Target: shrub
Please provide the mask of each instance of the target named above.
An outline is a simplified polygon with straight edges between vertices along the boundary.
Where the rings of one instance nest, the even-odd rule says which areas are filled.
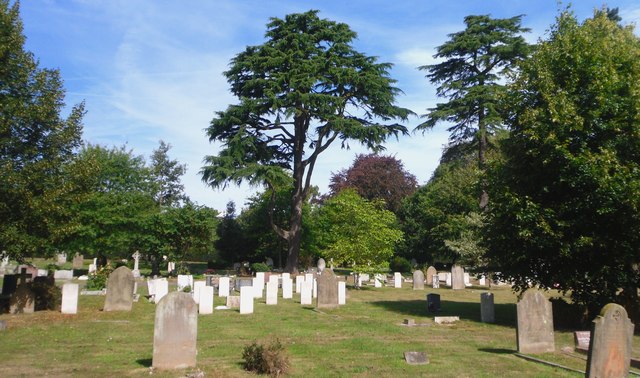
[[[113,269],[110,265],[102,266],[94,275],[89,276],[86,287],[87,290],[101,290],[105,288],[107,284],[108,278]]]
[[[35,299],[34,308],[36,311],[47,310],[55,310],[59,309],[62,297],[61,288],[56,286],[53,282],[53,278],[45,277],[36,277],[31,285],[31,288],[34,293]]]
[[[247,371],[251,371],[260,374],[268,374],[272,377],[277,377],[285,375],[289,368],[289,360],[283,345],[277,338],[275,341],[265,346],[255,342],[250,345],[245,347],[243,351],[244,366]]]
[[[253,263],[251,266],[252,271],[257,272],[268,272],[271,270],[269,266],[267,264],[263,263]]]
[[[400,256],[395,256],[390,263],[390,271],[395,272],[408,273],[412,271],[412,267],[410,262],[405,258]]]

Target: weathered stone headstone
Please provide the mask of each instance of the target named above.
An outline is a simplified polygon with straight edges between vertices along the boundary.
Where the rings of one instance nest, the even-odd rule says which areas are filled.
[[[317,268],[319,273],[322,273],[323,271],[326,267],[326,263],[324,259],[323,258],[319,258],[317,262]]]
[[[277,305],[278,295],[278,281],[277,279],[273,280],[270,279],[266,286],[266,304],[269,305]]]
[[[199,291],[199,314],[212,314],[214,305],[214,286],[203,286]]]
[[[394,275],[394,288],[402,288],[402,277],[401,273],[397,272],[395,272]]]
[[[533,354],[538,353],[553,352],[555,349],[552,308],[551,304],[540,291],[530,289],[526,291],[522,299],[517,304],[517,344],[518,352]]]
[[[338,304],[341,305],[345,305],[346,303],[346,282],[342,281],[338,281]]]
[[[610,303],[605,306],[593,322],[591,333],[589,351],[588,356],[586,377],[627,377],[629,374],[634,326],[628,318],[626,310],[618,304]]]
[[[427,304],[427,308],[429,312],[438,312],[441,310],[440,299],[440,295],[438,294],[431,293],[426,296]]]
[[[27,281],[29,275],[26,268],[22,268],[20,276],[20,281],[14,293],[10,298],[10,306],[9,310],[10,314],[34,313],[35,309],[35,293],[31,289],[30,285]]]
[[[239,296],[230,295],[226,297],[226,307],[231,308],[239,308],[240,306],[240,296]]]
[[[75,254],[73,258],[72,265],[73,269],[81,269],[83,268],[84,260],[84,256],[80,254]]]
[[[240,314],[253,314],[254,288],[249,286],[245,286],[240,288]]]
[[[413,274],[413,290],[424,290],[424,279],[425,281],[424,273],[420,270],[415,270]]]
[[[108,277],[107,286],[107,292],[105,300],[104,311],[131,311],[133,300],[133,293],[135,280],[130,269],[125,266],[121,266],[113,271]]]
[[[285,299],[292,299],[293,295],[293,283],[292,279],[288,276],[286,278],[284,274],[283,273],[282,284],[282,298]]]
[[[197,318],[197,307],[190,294],[182,292],[173,292],[166,295],[157,305],[156,310],[154,328],[153,358],[152,363],[153,368],[162,370],[181,369],[196,366]]]
[[[66,314],[77,314],[78,299],[79,289],[79,285],[75,283],[65,283],[62,288],[62,298],[61,313]]]
[[[481,321],[487,323],[495,323],[495,313],[494,298],[493,293],[481,293]]]
[[[32,282],[38,275],[38,268],[32,265],[27,264],[24,264],[17,266],[14,271],[14,273],[20,276],[21,276],[23,270],[26,270],[26,281],[23,282]]]
[[[427,268],[426,275],[426,280],[427,284],[432,285],[433,281],[433,276],[436,275],[437,277],[437,271],[434,266],[430,266]]]
[[[460,320],[459,317],[460,316],[441,316],[439,317],[434,317],[434,322],[437,324],[447,324],[454,323]]]
[[[460,265],[454,264],[451,269],[451,286],[453,290],[458,290],[465,289],[464,276],[464,270]]]
[[[440,279],[438,274],[434,274],[432,277],[432,287],[435,289],[439,289]]]
[[[67,254],[65,253],[58,253],[56,257],[57,257],[56,262],[59,265],[65,264],[67,260]]]
[[[183,291],[185,287],[189,286],[192,292],[193,288],[193,276],[191,275],[178,275],[177,278],[177,291]]]
[[[218,292],[219,297],[227,297],[229,296],[230,282],[230,278],[225,276],[226,277],[220,277],[219,282],[219,287]]]
[[[589,349],[590,340],[591,332],[589,331],[574,331],[575,350],[581,353],[587,354]]]
[[[325,269],[317,276],[317,301],[316,308],[334,308],[338,307],[338,280],[334,273],[329,269]]]
[[[306,279],[302,282],[301,289],[301,305],[311,305],[312,303],[313,280],[306,280]]]
[[[406,362],[410,365],[422,365],[430,363],[425,352],[422,352],[410,351],[408,352],[404,352],[404,357]]]
[[[141,277],[140,276],[139,265],[139,261],[142,256],[143,255],[138,252],[140,251],[136,251],[132,256],[132,257],[134,260],[134,267],[132,273],[134,277],[135,278]]]

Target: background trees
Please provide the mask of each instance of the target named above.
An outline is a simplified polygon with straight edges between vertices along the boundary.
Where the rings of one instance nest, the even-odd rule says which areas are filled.
[[[612,301],[624,304],[637,318],[640,247],[640,113],[640,40],[634,35],[631,27],[620,27],[602,12],[580,24],[571,13],[563,12],[551,30],[550,38],[539,45],[533,57],[522,65],[522,72],[510,93],[512,99],[511,136],[504,142],[504,162],[495,171],[487,232],[488,255],[502,277],[513,281],[518,290],[527,289],[529,282],[548,288],[554,287],[570,292],[574,302],[588,304],[593,315],[606,303]]]
[[[360,196],[370,201],[377,199],[383,200],[387,209],[395,213],[399,210],[402,199],[414,193],[417,187],[417,181],[414,175],[405,170],[402,162],[394,157],[375,154],[364,155],[359,153],[350,167],[332,175],[330,185],[331,195],[335,195],[345,188],[354,188]]]
[[[451,147],[467,146],[477,150],[479,167],[482,172],[485,168],[488,139],[502,123],[499,104],[504,88],[503,80],[507,79],[517,63],[526,57],[529,49],[524,39],[520,34],[529,30],[520,26],[522,15],[506,19],[493,19],[486,15],[472,15],[465,17],[466,30],[448,35],[450,39],[438,48],[434,57],[448,59],[441,63],[418,67],[429,72],[427,76],[433,84],[438,84],[437,96],[449,98],[448,103],[439,103],[424,116],[428,119],[418,126],[418,130],[430,129],[443,120],[454,124],[448,128]],[[481,189],[479,205],[483,210],[488,205],[488,197],[484,183]]]
[[[226,111],[218,112],[207,131],[210,140],[223,142],[223,148],[218,155],[205,157],[207,165],[202,169],[204,181],[215,187],[247,180],[251,183],[265,185],[274,192],[277,187],[293,187],[289,219],[287,229],[272,223],[273,228],[288,244],[287,271],[297,271],[302,233],[302,204],[310,194],[312,173],[319,155],[335,141],[339,139],[345,148],[351,139],[379,151],[388,136],[406,132],[405,128],[397,124],[381,124],[377,120],[388,121],[406,118],[411,111],[394,106],[394,98],[398,91],[388,73],[391,64],[377,62],[376,58],[367,56],[354,50],[351,44],[356,35],[347,25],[319,18],[316,10],[304,13],[287,15],[284,19],[273,18],[267,26],[266,42],[258,46],[250,46],[232,60],[231,67],[225,74],[233,92],[240,100],[239,104],[229,106]]]

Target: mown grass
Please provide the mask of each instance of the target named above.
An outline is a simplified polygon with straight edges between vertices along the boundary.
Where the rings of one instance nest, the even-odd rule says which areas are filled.
[[[242,367],[242,349],[254,341],[265,342],[277,338],[285,345],[291,361],[291,376],[298,377],[497,377],[574,377],[578,374],[521,359],[516,356],[515,323],[515,297],[507,287],[494,288],[497,324],[481,324],[479,299],[482,289],[474,288],[458,291],[446,289],[415,291],[406,286],[402,289],[389,288],[349,290],[347,305],[335,310],[318,311],[309,306],[301,306],[297,294],[292,301],[279,298],[278,306],[266,306],[264,299],[255,301],[254,314],[241,316],[237,310],[216,311],[213,315],[199,315],[197,369],[212,377],[251,377]],[[78,315],[64,315],[51,311],[19,316],[4,314],[0,318],[8,322],[8,329],[0,333],[0,376],[150,376],[184,376],[191,371],[158,372],[150,369],[151,365],[155,306],[143,298],[134,305],[131,313],[103,313],[104,296],[81,296]],[[561,353],[561,347],[574,345],[571,331],[556,331],[556,353],[547,353],[536,357],[584,371],[586,361]],[[462,320],[452,325],[436,325],[426,309],[425,295],[431,292],[442,294],[442,316],[457,315]],[[425,351],[431,362],[427,365],[412,366],[405,363],[403,357],[404,351]],[[407,327],[402,325],[404,318],[412,318],[421,326]],[[146,286],[141,284],[139,292],[145,293]],[[223,303],[216,297],[216,306]],[[633,345],[639,345],[637,335]]]

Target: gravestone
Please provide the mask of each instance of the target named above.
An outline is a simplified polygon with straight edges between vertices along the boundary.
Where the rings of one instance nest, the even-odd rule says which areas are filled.
[[[434,274],[432,277],[432,287],[435,289],[439,289],[440,279],[438,274]]]
[[[408,352],[404,352],[404,357],[406,362],[410,365],[422,365],[430,363],[425,352],[422,352],[410,351]]]
[[[587,368],[586,377],[627,377],[629,374],[634,326],[628,318],[626,310],[618,304],[610,303],[605,306],[593,322],[592,326],[587,364]]]
[[[191,275],[178,275],[177,278],[177,291],[183,291],[188,285],[190,288],[192,292],[193,290],[193,276]]]
[[[108,277],[107,286],[107,292],[104,307],[104,311],[131,311],[133,300],[133,293],[135,280],[131,271],[127,266],[121,266],[113,271]]]
[[[199,304],[200,295],[200,291],[206,286],[206,282],[204,281],[196,281],[193,283],[192,292],[192,296],[197,305],[198,304]]]
[[[26,270],[26,274],[27,274],[25,283],[26,282],[32,282],[38,275],[38,268],[34,266],[27,264],[24,264],[20,265],[15,268],[14,273],[20,276],[22,273],[23,269]]]
[[[73,279],[73,270],[56,270],[54,273],[54,279],[59,280],[69,280]]]
[[[295,277],[295,280],[296,294],[299,294],[301,291],[302,282],[305,280],[305,277],[299,275]]]
[[[589,349],[590,340],[591,332],[589,331],[575,331],[574,334],[575,350],[581,353],[587,354]]]
[[[168,286],[168,281],[164,278],[160,279],[156,279],[155,281],[154,288],[155,290],[154,303],[159,303],[162,298],[167,295],[169,291]]]
[[[161,370],[181,369],[196,366],[197,316],[197,307],[190,294],[182,292],[173,292],[166,295],[157,305],[156,310],[154,328],[153,356],[152,363],[153,368]]]
[[[464,285],[467,287],[472,285],[470,281],[470,274],[466,272],[463,273],[464,277]]]
[[[230,278],[225,276],[226,277],[220,277],[219,282],[219,290],[218,288],[219,297],[227,297],[229,296],[230,282]]]
[[[324,269],[318,276],[316,281],[317,283],[317,295],[316,308],[334,308],[338,307],[338,280],[332,270]]]
[[[523,297],[517,304],[517,344],[518,352],[533,354],[538,353],[553,352],[555,349],[552,308],[551,304],[540,291],[530,289],[526,291]]]
[[[261,281],[258,277],[254,277],[252,281],[253,294],[255,298],[262,298],[263,294],[264,286],[264,276]]]
[[[84,260],[84,256],[80,254],[75,254],[73,258],[72,265],[73,269],[81,269],[83,268]]]
[[[309,281],[305,279],[302,283],[301,288],[301,305],[311,305],[312,303],[312,297],[313,285],[312,281]]]
[[[231,308],[239,308],[240,306],[240,296],[239,296],[230,295],[226,297],[226,307]]]
[[[167,265],[167,273],[170,274],[176,269],[175,266],[175,262],[168,262]]]
[[[76,314],[77,312],[78,299],[79,289],[79,285],[75,283],[65,283],[62,288],[62,297],[61,314]]]
[[[382,287],[384,282],[386,278],[386,276],[378,273],[374,275],[374,287],[378,288]]]
[[[273,280],[270,279],[266,286],[266,304],[269,305],[277,305],[278,295],[278,281],[277,279]]]
[[[14,293],[10,298],[9,309],[10,314],[14,314],[33,313],[35,310],[35,293],[32,291],[30,283],[27,282],[29,275],[26,268],[22,268],[20,276],[20,281]]]
[[[452,287],[452,274],[450,273],[445,273],[445,282],[448,287]]]
[[[453,290],[458,290],[465,289],[464,274],[464,270],[460,265],[454,264],[451,269],[451,286]]]
[[[322,273],[325,268],[326,268],[326,263],[324,259],[323,258],[319,258],[317,262],[317,266],[318,272]]]
[[[249,286],[244,286],[240,288],[240,314],[252,314],[253,312],[254,288]]]
[[[346,282],[342,281],[338,281],[338,304],[341,305],[345,305],[346,303]]]
[[[265,280],[265,272],[256,272],[254,284],[254,287],[257,287],[256,286],[260,288],[260,291],[264,290]]]
[[[427,308],[429,312],[438,312],[441,310],[440,299],[440,295],[438,294],[431,293],[426,296],[427,304]]]
[[[481,293],[481,321],[487,323],[495,323],[495,313],[494,298],[493,293]]]
[[[486,286],[486,277],[487,276],[484,275],[480,276],[479,281],[479,285],[482,286]]]
[[[203,286],[199,291],[199,314],[212,314],[214,305],[214,286]]]
[[[19,275],[11,274],[6,274],[8,275],[4,275],[3,282],[2,291],[2,295],[12,295],[16,290],[18,285],[18,281]]]
[[[460,320],[459,317],[460,316],[441,316],[439,317],[434,317],[434,323],[439,324],[447,324],[454,323]]]
[[[283,281],[285,279],[291,279],[291,277],[290,273],[285,273],[287,272],[283,273],[282,272],[282,277]]]
[[[429,266],[426,272],[426,280],[427,284],[432,284],[433,282],[433,276],[437,276],[437,271],[434,266]]]
[[[402,277],[401,273],[397,272],[395,272],[394,275],[394,288],[402,288]]]
[[[65,264],[67,260],[67,254],[65,253],[58,253],[56,257],[57,257],[56,263],[59,265]]]
[[[142,256],[143,255],[138,252],[140,251],[136,251],[132,256],[134,260],[134,267],[132,273],[134,277],[135,278],[141,277],[140,276],[139,265],[139,261]]]
[[[288,276],[286,278],[284,274],[283,273],[282,284],[282,298],[285,299],[292,299],[293,295],[293,283],[292,279]]]
[[[425,281],[424,273],[420,270],[415,270],[413,274],[413,290],[424,290],[424,279]]]

